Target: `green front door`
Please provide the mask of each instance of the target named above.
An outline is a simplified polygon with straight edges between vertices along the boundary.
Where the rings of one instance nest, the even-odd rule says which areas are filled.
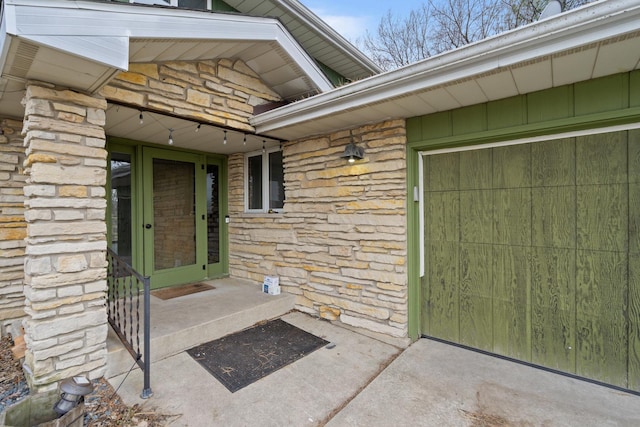
[[[640,392],[640,241],[638,232],[640,221],[640,130],[631,130],[517,145],[429,155],[424,156],[425,274],[422,284],[422,332],[427,335]]]
[[[228,256],[227,229],[225,225],[226,203],[226,161],[219,157],[111,141],[109,146],[110,158],[109,236],[111,248],[142,274],[150,276],[152,288],[157,288],[224,276],[228,273]]]
[[[143,151],[143,248],[144,272],[151,276],[152,287],[156,288],[199,280],[207,277],[207,259],[206,218],[207,212],[205,190],[205,170],[202,156],[188,153],[145,147]]]

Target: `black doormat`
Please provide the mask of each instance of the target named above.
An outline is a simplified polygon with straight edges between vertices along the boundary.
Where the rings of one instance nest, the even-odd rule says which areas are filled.
[[[320,348],[329,343],[324,340],[298,328],[280,319],[276,319],[198,346],[186,351],[227,388],[233,393]]]

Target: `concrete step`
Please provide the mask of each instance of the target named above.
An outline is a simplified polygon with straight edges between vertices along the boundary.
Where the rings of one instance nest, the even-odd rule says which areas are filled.
[[[151,297],[151,361],[155,362],[176,354],[198,345],[247,328],[259,322],[279,317],[292,310],[295,304],[295,296],[290,294],[268,295],[262,292],[261,286],[251,282],[228,278],[204,282],[214,286],[215,289],[167,300]],[[106,378],[110,378],[128,371],[134,363],[134,359],[124,347],[117,336],[110,328],[107,345],[108,351]]]

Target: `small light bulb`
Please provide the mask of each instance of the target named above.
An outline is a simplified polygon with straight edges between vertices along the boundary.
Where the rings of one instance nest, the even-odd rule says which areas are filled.
[[[144,123],[143,114],[144,113],[140,112],[139,117],[139,124],[142,125]]]
[[[173,139],[172,135],[173,129],[169,129],[169,134],[168,143],[169,145],[173,145],[174,142]]]
[[[246,145],[246,141],[247,137],[246,139],[246,134],[244,134],[243,141],[243,145]]]
[[[196,134],[200,129],[201,127],[201,124],[198,124],[195,130]]]
[[[225,129],[224,134],[223,144],[226,145],[227,143],[227,132]]]
[[[348,160],[349,163],[354,163],[355,161],[355,160],[353,156],[350,156],[350,158]]]

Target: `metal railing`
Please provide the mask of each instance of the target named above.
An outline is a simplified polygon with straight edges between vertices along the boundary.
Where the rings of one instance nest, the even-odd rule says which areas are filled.
[[[144,380],[141,398],[146,399],[153,395],[150,385],[150,278],[142,276],[108,247],[107,252],[108,269],[107,280],[108,284],[107,307],[108,321],[111,326],[143,372]],[[142,346],[141,348],[140,329],[142,325]],[[142,299],[142,322],[141,318],[141,297]]]

